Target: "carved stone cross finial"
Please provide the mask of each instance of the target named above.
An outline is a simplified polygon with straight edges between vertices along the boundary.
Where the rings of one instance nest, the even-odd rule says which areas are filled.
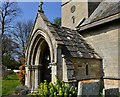
[[[39,6],[39,12],[43,12],[44,13],[43,9],[42,8],[43,3],[42,0],[41,0]]]

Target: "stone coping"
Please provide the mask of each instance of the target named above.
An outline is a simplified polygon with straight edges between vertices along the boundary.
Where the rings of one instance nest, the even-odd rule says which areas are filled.
[[[120,77],[116,77],[104,76],[103,79],[115,80],[120,80]]]
[[[93,80],[83,80],[78,82],[89,82],[87,83],[92,82],[98,82],[100,80],[95,80],[91,79]]]

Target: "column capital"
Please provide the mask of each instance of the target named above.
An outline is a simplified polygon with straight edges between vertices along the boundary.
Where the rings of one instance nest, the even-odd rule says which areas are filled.
[[[37,65],[30,65],[26,66],[30,69],[28,70],[34,70],[39,68],[43,65],[41,64]]]
[[[49,63],[49,65],[54,66],[56,66],[57,63],[55,62],[51,62],[53,63]]]

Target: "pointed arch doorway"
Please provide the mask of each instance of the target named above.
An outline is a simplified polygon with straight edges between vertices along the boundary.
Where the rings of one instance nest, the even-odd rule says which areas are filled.
[[[43,80],[47,80],[49,83],[51,80],[51,68],[49,64],[51,59],[50,58],[50,52],[49,47],[46,41],[44,39],[41,43],[40,52],[39,60],[39,64],[41,64],[41,67],[39,71],[40,73],[39,77],[40,77],[39,83],[45,81]]]
[[[44,80],[48,80],[46,81],[51,82],[51,66],[50,68],[49,64],[51,61],[50,52],[48,44],[44,38],[45,37],[40,36],[39,35],[37,39],[36,37],[37,40],[35,45],[34,43],[33,47],[32,45],[33,49],[31,57],[32,60],[29,61],[34,64],[29,66],[32,68],[28,70],[30,70],[30,84],[29,82],[30,86],[29,87],[31,88],[31,92],[32,91],[36,90],[38,86],[40,83],[40,82],[44,82]]]
[[[57,76],[57,70],[55,62],[56,59],[55,58],[56,52],[53,52],[57,50],[55,46],[54,48],[53,41],[51,39],[45,32],[41,31],[38,30],[31,39],[30,44],[28,48],[27,57],[28,58],[27,61],[26,72],[27,70],[26,77],[26,83],[25,83],[31,90],[32,91],[36,90],[39,84],[45,80],[47,80],[49,82],[54,82],[56,81],[55,76],[56,74]]]

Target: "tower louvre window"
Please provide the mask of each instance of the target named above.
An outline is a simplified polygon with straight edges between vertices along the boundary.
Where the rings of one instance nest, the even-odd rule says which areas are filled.
[[[74,13],[76,9],[76,6],[74,4],[71,8],[71,13]]]
[[[72,16],[72,23],[75,23],[75,16]]]

